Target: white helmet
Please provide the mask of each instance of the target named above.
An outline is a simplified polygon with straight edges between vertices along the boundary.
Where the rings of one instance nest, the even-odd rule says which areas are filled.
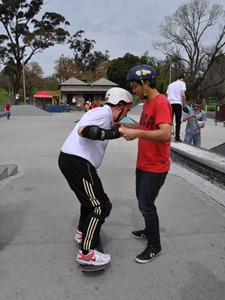
[[[106,93],[105,98],[107,101],[106,103],[111,103],[109,104],[117,105],[120,101],[124,101],[126,103],[133,103],[133,98],[131,94],[126,90],[122,88],[118,87],[112,87],[114,88],[110,88]]]

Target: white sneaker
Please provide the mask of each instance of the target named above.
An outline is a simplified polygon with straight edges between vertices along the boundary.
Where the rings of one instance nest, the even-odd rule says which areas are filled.
[[[82,243],[82,232],[81,232],[78,230],[77,230],[74,236],[74,241],[78,243],[78,244]]]
[[[78,264],[85,265],[90,265],[99,266],[107,264],[111,259],[110,254],[105,254],[100,252],[96,250],[90,250],[90,252],[86,255],[83,254],[81,250],[79,250],[77,254],[77,256],[76,260]]]

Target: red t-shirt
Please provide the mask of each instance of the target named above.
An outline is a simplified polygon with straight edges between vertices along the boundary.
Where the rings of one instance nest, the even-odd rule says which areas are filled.
[[[164,142],[154,142],[145,140],[139,138],[138,143],[138,151],[136,167],[141,170],[150,172],[161,173],[169,171],[170,167],[170,144],[171,140]],[[171,105],[168,100],[164,95],[160,94],[153,99],[154,100],[146,101],[143,106],[143,109],[140,120],[140,129],[145,130],[157,130],[160,123],[165,123],[172,124],[172,110]]]
[[[11,105],[7,103],[5,106],[5,110],[8,111],[10,111],[11,107]]]

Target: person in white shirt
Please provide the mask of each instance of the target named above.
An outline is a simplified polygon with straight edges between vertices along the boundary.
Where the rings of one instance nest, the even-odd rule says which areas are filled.
[[[74,96],[72,99],[72,104],[75,105],[76,103],[76,98]]]
[[[176,142],[183,142],[180,138],[181,116],[182,118],[182,106],[185,107],[187,106],[186,101],[186,93],[185,95],[186,89],[186,85],[184,81],[184,75],[180,75],[177,79],[177,80],[169,84],[166,92],[168,100],[170,101],[172,108],[173,114],[173,118],[175,114],[175,134],[174,132]]]
[[[107,195],[104,190],[100,179],[97,172],[98,167],[101,165],[107,145],[110,139],[120,138],[119,127],[113,127],[114,123],[118,122],[124,118],[130,110],[133,100],[132,95],[127,91],[118,87],[110,88],[106,93],[106,102],[104,106],[89,110],[82,117],[63,144],[58,161],[59,167],[70,187],[74,192],[80,203],[80,217],[78,227],[74,238],[76,242],[81,243],[81,249],[77,252],[76,262],[82,265],[105,265],[111,260],[110,255],[102,253],[96,250],[100,241],[100,233],[101,227],[105,220],[110,214],[112,205]]]

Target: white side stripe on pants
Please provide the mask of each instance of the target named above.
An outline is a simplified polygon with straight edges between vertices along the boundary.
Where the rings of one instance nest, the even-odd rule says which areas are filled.
[[[101,215],[101,212],[100,203],[96,197],[95,197],[93,189],[91,183],[90,184],[87,180],[83,179],[84,188],[86,193],[89,198],[91,203],[94,208],[94,213],[98,215]],[[92,217],[89,224],[84,242],[83,241],[83,245],[84,249],[90,249],[91,243],[91,241],[93,238],[94,233],[96,228],[99,221],[97,218]]]

